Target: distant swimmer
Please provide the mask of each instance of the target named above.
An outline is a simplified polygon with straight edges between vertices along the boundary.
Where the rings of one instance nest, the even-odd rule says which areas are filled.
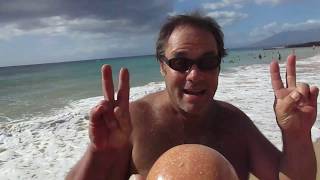
[[[278,54],[278,60],[281,61],[281,55],[279,51]]]
[[[260,60],[262,59],[262,55],[260,53],[259,56],[258,56]]]

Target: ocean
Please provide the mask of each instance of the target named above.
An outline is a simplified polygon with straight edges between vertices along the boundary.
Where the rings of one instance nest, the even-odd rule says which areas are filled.
[[[113,76],[116,88],[119,69],[126,66],[130,73],[130,101],[135,100],[149,93],[165,89],[159,69],[159,65],[154,56],[137,56],[135,57],[128,57],[92,60],[9,67],[0,67],[0,179],[62,179],[84,152],[89,141],[87,131],[88,113],[102,98],[100,80],[100,69],[103,64],[110,64],[113,68]],[[282,69],[282,76],[285,72],[284,69],[286,56],[294,51],[298,58],[297,67],[297,82],[306,82],[319,87],[320,83],[320,48],[296,48],[294,49],[257,50],[230,50],[228,55],[223,60],[218,89],[215,98],[229,102],[238,107],[245,112],[262,132],[280,150],[282,145],[280,132],[275,120],[272,107],[273,101],[273,93],[269,76],[269,64],[272,59],[278,59],[281,53],[280,65]],[[320,119],[319,113],[313,131],[313,140],[319,137]]]

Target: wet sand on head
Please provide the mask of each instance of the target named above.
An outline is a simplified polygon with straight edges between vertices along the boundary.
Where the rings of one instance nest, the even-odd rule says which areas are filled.
[[[172,148],[167,151],[162,155],[158,159],[154,164],[149,173],[146,180],[170,179],[181,180],[238,180],[236,173],[234,169],[228,160],[224,158],[221,154],[213,149],[203,145],[195,144],[182,144],[184,145],[179,145]]]

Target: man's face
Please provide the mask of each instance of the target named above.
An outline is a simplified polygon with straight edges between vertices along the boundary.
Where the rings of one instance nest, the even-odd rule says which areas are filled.
[[[191,69],[184,72],[177,71],[171,68],[164,62],[160,61],[161,74],[165,77],[166,89],[173,105],[177,108],[191,114],[198,114],[207,108],[213,97],[217,88],[219,71],[219,67],[215,68],[212,70],[201,70],[196,65],[192,65]],[[179,26],[174,30],[169,38],[166,46],[165,47],[165,57],[170,60],[171,58],[180,57],[188,58],[198,62],[202,57],[211,56],[217,56],[218,54],[216,40],[211,33],[201,29],[190,26]],[[214,57],[212,60],[215,61]]]

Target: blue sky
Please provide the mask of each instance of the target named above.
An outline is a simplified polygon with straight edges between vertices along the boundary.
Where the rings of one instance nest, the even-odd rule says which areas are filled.
[[[320,28],[320,0],[219,0],[215,1],[203,0],[138,0],[134,1],[126,0],[20,0],[4,1],[0,0],[0,66],[6,66],[80,60],[149,54],[153,54],[155,41],[161,24],[165,19],[167,15],[178,14],[194,10],[200,10],[205,14],[215,18],[222,27],[225,34],[226,48],[240,47],[263,39],[284,31]]]

